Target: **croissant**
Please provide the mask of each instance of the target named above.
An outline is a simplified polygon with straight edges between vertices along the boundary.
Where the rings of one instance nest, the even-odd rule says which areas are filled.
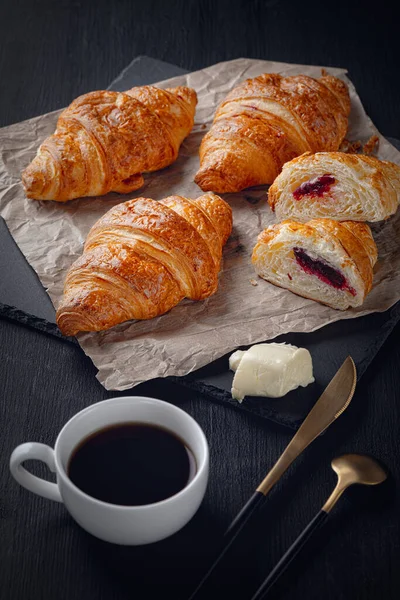
[[[290,218],[303,222],[313,218],[325,217],[341,221],[347,220],[376,222],[385,219],[396,212],[400,201],[400,167],[396,164],[368,156],[335,152],[325,152],[313,154],[306,153],[285,164],[280,174],[269,189],[268,202],[279,220]]]
[[[334,76],[326,75],[317,80],[305,75],[284,77],[278,74],[264,74],[253,79],[246,80],[233,90],[218,107],[212,127],[203,139],[200,148],[200,168],[195,177],[195,181],[203,191],[210,190],[220,193],[227,192],[236,192],[251,186],[272,183],[280,171],[284,163],[305,152],[330,151],[338,150],[347,130],[350,100],[346,84]]]
[[[193,127],[197,96],[193,89],[185,87],[161,89],[151,86],[135,87],[124,93],[109,91],[96,91],[81,96],[59,115],[56,132],[46,139],[39,148],[36,156],[22,174],[22,181],[27,197],[39,200],[54,200],[62,202],[84,196],[98,196],[113,192],[128,193],[140,188],[144,183],[142,172],[160,170],[176,160],[180,145]]]
[[[149,319],[167,312],[185,297],[194,300],[203,300],[216,292],[223,247],[231,233],[232,225],[232,211],[228,204],[216,195],[210,193],[193,200],[178,196],[171,196],[158,202],[147,198],[136,198],[115,206],[95,223],[88,235],[82,256],[73,263],[66,276],[63,299],[57,313],[57,324],[64,335],[74,335],[79,331],[101,331],[129,319]]]
[[[377,249],[368,224],[349,221],[339,222],[328,219],[314,219],[304,224],[289,220],[270,226],[260,234],[252,256],[252,261],[256,271],[259,276],[274,284],[287,289],[301,296],[315,300],[336,309],[344,310],[349,307],[356,307],[361,305],[372,287],[373,267],[377,259]]]

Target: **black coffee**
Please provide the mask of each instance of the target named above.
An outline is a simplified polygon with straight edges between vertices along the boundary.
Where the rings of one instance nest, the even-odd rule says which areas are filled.
[[[172,496],[182,490],[194,476],[196,469],[194,456],[185,443],[171,432],[161,427],[140,423],[127,423],[115,425],[98,431],[81,442],[74,451],[70,459],[67,471],[70,479],[77,487],[90,496],[105,502],[120,505],[144,505],[160,501]]]

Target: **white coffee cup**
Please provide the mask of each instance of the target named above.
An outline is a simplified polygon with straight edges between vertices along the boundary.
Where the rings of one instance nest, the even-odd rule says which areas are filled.
[[[92,405],[78,413],[67,422],[57,437],[54,450],[47,445],[33,442],[25,443],[15,448],[10,459],[10,470],[17,482],[29,490],[46,498],[64,503],[67,509],[79,525],[94,536],[109,542],[125,545],[141,545],[158,541],[171,535],[183,527],[194,515],[202,502],[208,482],[209,458],[208,444],[202,429],[191,416],[176,406],[154,398],[129,396],[110,399]],[[196,460],[196,472],[194,478],[178,493],[166,499],[152,504],[136,506],[122,506],[104,502],[87,495],[72,483],[67,474],[67,466],[72,453],[79,443],[92,433],[112,425],[125,422],[139,422],[161,426],[179,436],[191,450]],[[36,459],[45,462],[50,470],[56,473],[58,483],[52,483],[31,474],[21,465],[27,459]]]

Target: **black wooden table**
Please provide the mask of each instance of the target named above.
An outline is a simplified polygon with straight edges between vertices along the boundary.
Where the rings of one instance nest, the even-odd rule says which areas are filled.
[[[9,454],[16,445],[29,439],[53,444],[60,427],[76,412],[89,404],[117,394],[107,393],[95,379],[95,368],[77,346],[0,318],[0,600],[106,600],[140,598],[185,598],[207,565],[224,529],[290,440],[291,432],[264,420],[213,403],[209,399],[170,382],[149,382],[134,391],[168,400],[190,412],[203,428],[212,449],[210,483],[203,505],[189,525],[169,540],[143,548],[126,548],[104,544],[82,531],[70,518],[62,506],[39,498],[17,486],[8,473]],[[105,87],[135,55],[146,54],[192,70],[223,60],[244,56],[291,62],[347,67],[367,110],[384,135],[400,138],[398,111],[399,85],[397,77],[399,57],[395,15],[383,1],[371,11],[363,2],[363,10],[338,0],[328,9],[322,2],[158,1],[98,1],[5,0],[0,21],[0,71],[1,75],[0,120],[1,126],[67,105],[77,94]],[[400,383],[399,327],[397,327],[361,382],[348,412],[308,449],[273,491],[257,520],[227,558],[213,582],[207,598],[249,598],[259,582],[325,500],[336,480],[329,466],[331,458],[345,452],[367,452],[384,461],[392,473],[388,484],[374,494],[352,493],[336,508],[329,522],[276,588],[275,597],[337,600],[398,599],[400,592],[400,526],[398,484],[400,477],[399,395]]]

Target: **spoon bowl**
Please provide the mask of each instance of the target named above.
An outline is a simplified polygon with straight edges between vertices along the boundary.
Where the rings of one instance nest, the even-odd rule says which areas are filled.
[[[374,459],[366,455],[350,454],[346,454],[332,460],[331,465],[333,470],[337,473],[339,481],[348,482],[348,485],[356,484],[367,485],[378,485],[387,479],[387,474],[378,462]]]
[[[345,490],[353,484],[366,485],[368,486],[377,485],[383,482],[387,479],[387,475],[385,471],[376,460],[366,455],[350,454],[346,454],[332,460],[331,465],[338,477],[337,485],[321,510],[329,513],[332,509]]]

